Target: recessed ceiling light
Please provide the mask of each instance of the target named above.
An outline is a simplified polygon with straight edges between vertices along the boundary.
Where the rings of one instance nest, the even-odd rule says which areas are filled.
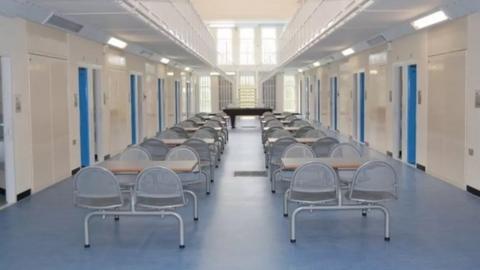
[[[303,69],[298,69],[299,74],[300,73],[303,73]]]
[[[126,48],[128,44],[125,42],[121,40],[114,37],[110,37],[110,38],[107,43],[112,46],[118,48],[122,49]]]
[[[189,71],[191,71],[191,68],[189,67],[185,67],[185,69],[184,70],[188,72]]]
[[[167,72],[167,76],[173,76],[176,74],[173,72]]]
[[[237,74],[234,72],[226,72],[226,75],[231,76],[233,76]]]
[[[417,30],[419,30],[438,23],[448,20],[449,18],[444,11],[441,10],[436,12],[416,20],[410,24]]]
[[[210,75],[213,76],[218,76],[221,74],[217,72],[211,72]]]
[[[353,48],[349,48],[347,49],[342,51],[342,53],[344,56],[348,56],[354,54],[352,53],[356,53],[355,52]]]
[[[166,58],[161,58],[160,62],[164,64],[168,64],[170,61],[170,59]]]
[[[319,67],[321,65],[320,62],[316,61],[318,62],[313,63],[314,68],[315,67]]]

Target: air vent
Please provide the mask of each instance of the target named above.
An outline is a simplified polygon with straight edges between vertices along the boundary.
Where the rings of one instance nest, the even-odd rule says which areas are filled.
[[[368,44],[373,47],[381,44],[386,42],[387,41],[385,37],[383,35],[379,35],[367,41]]]
[[[51,25],[68,31],[76,33],[80,32],[83,27],[83,26],[74,22],[59,16],[53,14],[43,23],[46,24]]]

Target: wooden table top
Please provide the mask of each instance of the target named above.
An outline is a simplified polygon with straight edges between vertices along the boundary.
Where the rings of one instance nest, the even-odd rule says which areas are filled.
[[[199,127],[184,127],[183,129],[188,132],[194,132],[199,130],[201,128]],[[223,129],[220,127],[215,127],[213,128],[217,131],[221,131]]]
[[[334,169],[347,170],[356,170],[366,162],[369,160],[365,158],[352,159],[338,158],[282,158],[282,165],[283,169],[288,170],[295,170],[301,166],[307,163],[315,161],[316,162],[321,162],[330,166]]]
[[[184,139],[185,138],[181,139],[160,139],[162,142],[168,145],[181,145],[187,141],[189,139]],[[213,139],[200,139],[202,140],[208,144],[214,144],[215,142],[215,140]]]
[[[297,142],[305,144],[312,144],[316,142],[316,141],[320,139],[321,138],[294,138],[298,141]],[[279,138],[268,138],[268,143],[271,144],[276,142]]]
[[[286,126],[288,127],[283,127],[283,129],[289,131],[293,131],[293,132],[297,131],[302,127],[292,127]],[[270,127],[266,127],[265,126],[264,131],[268,131],[266,130],[270,129]]]
[[[170,169],[178,173],[184,173],[193,172],[196,168],[199,162],[191,161],[135,161],[113,160],[109,160],[99,164],[99,166],[103,167],[109,170],[114,173],[139,173],[147,168],[159,166],[165,167]]]

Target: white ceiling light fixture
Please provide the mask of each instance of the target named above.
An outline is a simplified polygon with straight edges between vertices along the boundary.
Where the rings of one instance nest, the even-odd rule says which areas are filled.
[[[164,64],[168,64],[170,61],[170,59],[166,58],[161,58],[160,62]]]
[[[303,69],[298,69],[299,74],[300,73],[303,73]]]
[[[440,23],[449,19],[449,18],[443,10],[441,10],[428,15],[423,17],[412,22],[411,25],[417,30],[419,30],[436,24]]]
[[[318,67],[322,64],[318,61],[314,63],[313,64],[314,67]]]
[[[213,76],[218,76],[221,74],[217,72],[211,72],[210,75]]]
[[[185,69],[184,70],[188,72],[192,70],[191,69],[190,67],[185,67]]]
[[[342,53],[344,56],[348,56],[354,54],[355,52],[356,51],[352,48],[349,48],[344,50],[343,49]]]
[[[226,72],[226,75],[231,76],[233,76],[237,74],[234,72]]]
[[[170,76],[171,77],[175,75],[175,73],[173,72],[167,72],[167,76]]]
[[[125,42],[121,40],[114,37],[110,37],[108,41],[107,40],[107,44],[117,48],[122,49],[126,48],[128,44]]]

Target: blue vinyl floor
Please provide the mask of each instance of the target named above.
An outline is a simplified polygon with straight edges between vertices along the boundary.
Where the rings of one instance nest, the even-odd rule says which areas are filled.
[[[233,178],[234,171],[244,170],[253,171],[265,170],[259,129],[241,128],[257,124],[258,120],[242,120],[237,123],[237,129],[230,132],[230,140],[216,175],[217,180],[212,187],[212,194],[208,197],[198,187],[200,220],[194,223],[190,207],[180,210],[185,222],[186,249],[178,249],[177,225],[174,219],[123,217],[116,223],[112,218],[91,220],[91,249],[83,249],[83,218],[87,211],[75,208],[72,203],[72,180],[68,179],[12,206],[0,211],[0,270],[19,269],[190,269],[223,270],[274,269],[465,269],[479,269],[477,257],[480,253],[480,199],[411,167],[392,161],[400,176],[400,200],[387,205],[391,211],[391,242],[383,241],[383,214],[371,212],[366,219],[358,212],[308,212],[301,214],[297,229],[297,244],[289,243],[288,220],[282,216],[282,194],[271,194],[268,178]]]

